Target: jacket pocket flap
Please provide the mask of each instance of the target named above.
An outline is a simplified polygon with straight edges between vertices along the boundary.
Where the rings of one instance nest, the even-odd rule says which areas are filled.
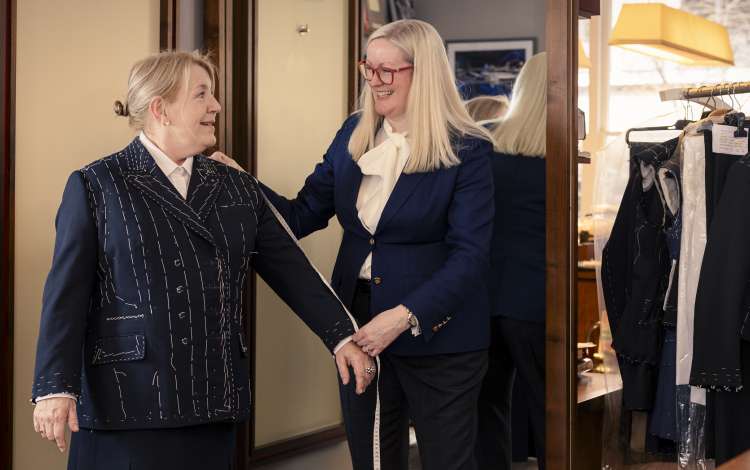
[[[142,334],[132,334],[134,335],[106,337],[98,338],[95,343],[92,364],[93,365],[140,360],[145,357],[145,336]]]

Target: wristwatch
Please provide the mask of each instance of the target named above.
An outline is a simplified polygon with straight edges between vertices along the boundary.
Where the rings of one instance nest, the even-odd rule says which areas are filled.
[[[419,325],[417,317],[410,311],[406,310],[408,311],[407,321],[409,324],[410,328],[413,328],[418,326]]]
[[[408,315],[407,316],[407,320],[408,324],[413,336],[418,336],[421,332],[418,319],[408,307],[405,307],[407,311]]]

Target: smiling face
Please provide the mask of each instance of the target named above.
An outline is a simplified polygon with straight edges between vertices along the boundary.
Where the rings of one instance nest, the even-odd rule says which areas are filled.
[[[186,86],[182,86],[175,100],[165,105],[165,116],[169,125],[164,128],[170,145],[175,153],[180,155],[189,156],[200,153],[216,144],[215,127],[216,115],[222,108],[213,95],[211,87],[212,81],[207,71],[201,66],[193,64],[190,69],[190,75]]]
[[[391,84],[385,84],[376,72],[368,83],[372,92],[376,113],[388,119],[391,123],[404,119],[407,108],[408,97],[412,81],[413,69],[406,69],[393,74],[393,80]],[[366,66],[376,70],[381,68],[394,70],[411,65],[402,50],[386,39],[379,38],[372,41],[367,47]]]

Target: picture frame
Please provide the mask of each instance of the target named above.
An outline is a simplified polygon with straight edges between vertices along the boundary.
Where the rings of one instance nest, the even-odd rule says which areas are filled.
[[[517,38],[512,39],[477,40],[461,41],[447,41],[446,46],[449,61],[454,72],[463,99],[467,100],[480,95],[503,95],[510,98],[513,84],[524,63],[536,52],[536,38]]]

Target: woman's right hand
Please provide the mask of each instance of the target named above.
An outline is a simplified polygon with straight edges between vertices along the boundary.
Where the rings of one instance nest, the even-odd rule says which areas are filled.
[[[33,415],[34,432],[40,433],[41,437],[51,441],[55,441],[60,452],[64,452],[66,448],[65,433],[66,423],[72,432],[77,432],[79,429],[76,408],[76,403],[75,399],[66,397],[59,397],[40,400],[36,403]]]
[[[225,154],[217,151],[212,154],[209,158],[220,163],[224,164],[237,170],[245,172],[245,170],[233,159]]]

